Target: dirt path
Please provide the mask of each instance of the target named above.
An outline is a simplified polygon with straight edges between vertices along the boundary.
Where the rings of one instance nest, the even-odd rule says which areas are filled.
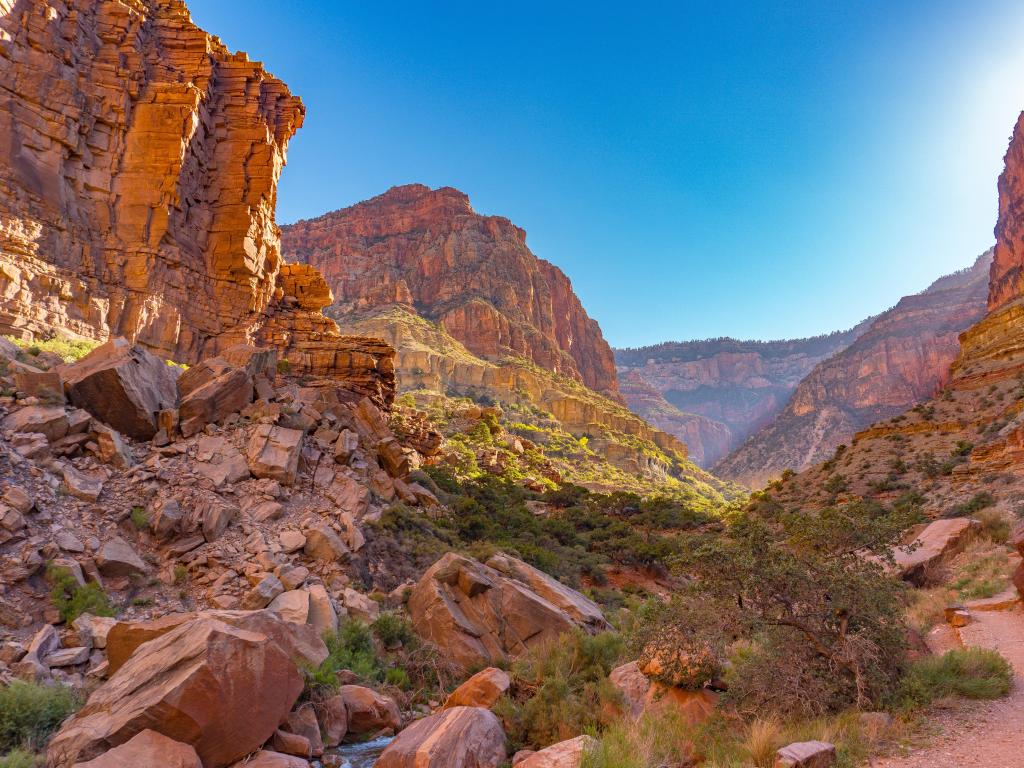
[[[1024,768],[1024,611],[1019,607],[1012,610],[989,612],[973,612],[971,624],[959,631],[965,645],[996,649],[1011,663],[1015,671],[1013,688],[1006,698],[940,714],[935,720],[938,731],[936,739],[927,747],[902,756],[875,760],[869,764],[875,768]]]

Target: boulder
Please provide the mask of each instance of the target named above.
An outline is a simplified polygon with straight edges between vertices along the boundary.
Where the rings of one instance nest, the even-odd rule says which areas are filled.
[[[95,422],[92,427],[93,438],[97,445],[97,454],[101,461],[115,467],[126,468],[135,463],[130,449],[119,432],[100,422]]]
[[[282,730],[298,735],[306,739],[310,748],[310,754],[314,757],[322,756],[324,749],[319,722],[315,712],[314,705],[310,703],[306,703],[290,713],[281,727]]]
[[[48,746],[48,762],[56,768],[63,768],[92,758],[131,739],[138,732],[149,728],[173,739],[192,745],[206,768],[229,765],[259,748],[273,733],[295,703],[303,687],[303,678],[295,663],[273,638],[261,633],[247,631],[208,617],[187,622],[141,647],[114,675],[90,696],[85,706],[62,726]]]
[[[61,371],[69,398],[74,405],[84,409],[123,434],[136,439],[150,440],[158,430],[157,415],[162,410],[176,408],[178,395],[174,374],[166,363],[140,346],[136,346],[121,338],[116,338],[98,347],[76,363],[63,367]]]
[[[102,494],[104,484],[101,479],[87,475],[68,464],[62,469],[63,487],[67,493],[81,500],[93,502],[97,501]]]
[[[598,632],[612,629],[597,604],[583,595],[523,561],[498,552],[488,559],[485,564],[507,577],[526,585],[529,589],[567,613],[576,623],[591,631]]]
[[[837,755],[835,747],[830,743],[818,741],[794,743],[779,749],[776,754],[774,768],[828,768],[836,764]]]
[[[220,375],[182,397],[179,410],[180,430],[183,436],[189,437],[202,431],[207,424],[219,422],[230,414],[239,412],[253,400],[253,378],[244,368],[234,368]]]
[[[278,577],[272,574],[267,574],[242,598],[241,608],[251,610],[261,609],[266,607],[286,590]]]
[[[398,735],[378,758],[374,768],[497,768],[506,761],[507,754],[505,734],[496,716],[485,708],[455,707],[416,721]]]
[[[582,595],[556,582],[519,561],[503,555],[497,561],[507,572],[503,573],[463,555],[448,553],[426,571],[411,592],[408,603],[414,629],[422,637],[440,648],[454,661],[466,669],[478,663],[504,662],[577,627],[593,632],[605,629],[608,625],[597,606]],[[519,579],[505,573],[523,573],[548,594],[550,599],[543,596]]]
[[[308,739],[304,736],[279,729],[276,730],[269,743],[273,750],[279,753],[301,757],[308,758],[312,757],[312,748]]]
[[[347,734],[348,724],[348,716],[344,697],[340,695],[334,695],[321,702],[318,706],[318,719],[321,725],[324,747],[332,748],[340,744]]]
[[[636,719],[643,714],[670,711],[683,722],[692,725],[702,724],[712,716],[719,695],[707,689],[693,690],[669,686],[646,677],[640,669],[638,663],[634,661],[616,668],[609,674],[609,680],[621,694],[626,714]]]
[[[286,621],[302,624],[308,623],[310,609],[310,596],[308,592],[296,589],[284,592],[276,596],[268,605],[268,609],[277,613]]]
[[[344,703],[347,716],[347,733],[356,735],[367,734],[386,728],[398,729],[401,725],[401,717],[397,703],[391,698],[366,687],[355,685],[344,685],[339,689],[338,694]]]
[[[893,549],[893,556],[898,573],[905,580],[919,586],[925,584],[932,569],[946,560],[962,551],[979,526],[978,521],[968,518],[950,518],[936,520],[926,526],[918,535],[910,546]]]
[[[15,389],[28,396],[35,397],[46,403],[63,404],[65,400],[63,380],[58,370],[29,370],[26,366],[25,370],[15,371],[14,376]]]
[[[446,709],[458,706],[464,706],[490,708],[509,688],[511,683],[509,675],[504,671],[495,667],[491,667],[478,672],[461,685],[448,697],[443,706]]]
[[[338,630],[338,616],[332,600],[323,585],[315,584],[308,587],[309,603],[309,610],[308,623],[315,627],[321,637],[325,632],[333,632]]]
[[[367,624],[371,624],[379,617],[380,607],[378,603],[370,597],[351,588],[346,588],[343,593],[343,598],[344,604],[350,616]]]
[[[597,740],[590,736],[583,735],[572,739],[555,744],[533,754],[516,764],[520,768],[579,768],[586,753],[593,750],[598,744]]]
[[[268,750],[261,750],[253,755],[235,764],[230,768],[309,768],[309,762],[302,758]]]
[[[43,434],[50,443],[67,436],[69,429],[69,422],[64,406],[40,406],[25,406],[4,417],[2,423],[3,429],[15,432]]]
[[[304,552],[308,557],[325,562],[330,562],[345,558],[349,553],[348,548],[330,526],[325,523],[318,523],[305,531],[305,537]]]
[[[160,637],[191,621],[199,619],[213,619],[235,627],[269,636],[292,658],[314,667],[327,658],[328,651],[320,635],[313,626],[293,624],[285,621],[278,615],[269,611],[224,610],[169,614],[154,620],[134,622],[116,622],[107,633],[107,655],[111,674],[115,673],[124,665],[137,649],[145,643]]]
[[[149,566],[145,563],[128,542],[118,536],[104,543],[100,548],[96,557],[97,566],[101,575],[109,577],[121,577],[146,574],[149,570]]]
[[[303,433],[298,430],[267,424],[260,424],[255,429],[250,439],[247,450],[247,458],[250,471],[256,478],[268,478],[276,480],[283,485],[290,485],[294,483],[298,469]]]
[[[204,768],[195,749],[191,746],[169,738],[155,731],[147,729],[140,732],[124,743],[87,762],[76,764],[75,768],[141,768],[145,766],[159,766],[163,768]]]

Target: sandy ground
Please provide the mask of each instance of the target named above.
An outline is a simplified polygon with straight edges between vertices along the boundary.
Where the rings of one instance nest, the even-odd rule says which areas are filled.
[[[937,735],[928,746],[901,756],[874,760],[869,764],[874,768],[1024,768],[1024,611],[1019,607],[1013,610],[990,612],[973,612],[973,622],[959,631],[965,645],[996,649],[1011,663],[1015,671],[1013,690],[1007,698],[940,713],[934,719]]]

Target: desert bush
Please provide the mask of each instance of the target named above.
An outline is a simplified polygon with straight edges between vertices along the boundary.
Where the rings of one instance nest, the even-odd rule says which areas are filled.
[[[81,586],[68,569],[50,565],[46,571],[47,578],[51,585],[51,599],[63,621],[70,623],[84,613],[89,613],[95,616],[113,617],[117,615],[116,609],[100,585],[93,581]]]
[[[79,697],[72,689],[60,685],[47,686],[16,680],[5,687],[0,687],[0,753],[18,749],[37,750],[44,746],[51,733],[82,704]]]
[[[371,625],[372,633],[388,648],[398,645],[404,645],[412,641],[414,637],[413,629],[409,621],[403,616],[394,612],[384,612]]]
[[[99,342],[90,340],[72,339],[61,337],[55,337],[48,339],[32,341],[27,341],[13,337],[7,337],[23,350],[29,356],[36,357],[44,353],[51,353],[57,355],[66,363],[71,363],[81,359],[98,346]]]
[[[895,698],[896,705],[905,710],[919,709],[927,706],[936,699],[955,696],[971,699],[993,699],[1006,695],[1010,689],[1013,677],[1012,669],[1009,664],[996,650],[978,648],[952,650],[939,657],[926,657],[912,663],[901,682]]]
[[[563,635],[555,641],[534,648],[511,666],[512,686],[495,707],[495,712],[503,722],[506,733],[514,749],[540,748],[611,723],[621,697],[607,677],[619,659],[624,646],[622,640],[617,634],[605,633],[593,636],[578,631]]]
[[[37,768],[43,764],[42,758],[24,750],[18,749],[0,757],[0,768]]]
[[[376,654],[370,629],[361,622],[350,620],[342,623],[337,631],[324,633],[323,639],[328,649],[328,656],[318,667],[309,667],[305,669],[306,686],[307,693],[314,696],[331,693],[339,687],[337,673],[343,670],[349,670],[369,681],[378,681],[384,672]]]
[[[878,701],[895,686],[901,672],[904,650],[902,587],[881,565],[904,529],[918,518],[914,506],[897,511],[864,501],[795,514],[763,497],[746,509],[737,509],[727,516],[726,531],[713,534],[699,532],[681,545],[675,568],[689,582],[667,610],[661,612],[644,631],[655,634],[674,628],[681,629],[680,638],[703,632],[702,642],[724,654],[731,648],[728,699],[739,712],[754,716],[812,717]],[[863,557],[864,552],[876,555],[878,561]],[[695,621],[694,616],[714,617]]]

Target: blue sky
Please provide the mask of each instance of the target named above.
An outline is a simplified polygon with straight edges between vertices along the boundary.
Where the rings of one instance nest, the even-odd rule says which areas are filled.
[[[991,243],[997,203],[995,184],[1013,123],[1024,106],[1024,6],[1004,0],[940,0],[637,2],[270,2],[266,0],[189,0],[194,19],[229,45],[267,63],[307,103],[307,123],[292,143],[280,193],[278,220],[285,223],[349,205],[406,182],[456,186],[470,195],[477,212],[504,215],[526,229],[531,250],[562,268],[613,346],[726,335],[748,338],[798,337],[849,327],[948,272],[966,266]]]

